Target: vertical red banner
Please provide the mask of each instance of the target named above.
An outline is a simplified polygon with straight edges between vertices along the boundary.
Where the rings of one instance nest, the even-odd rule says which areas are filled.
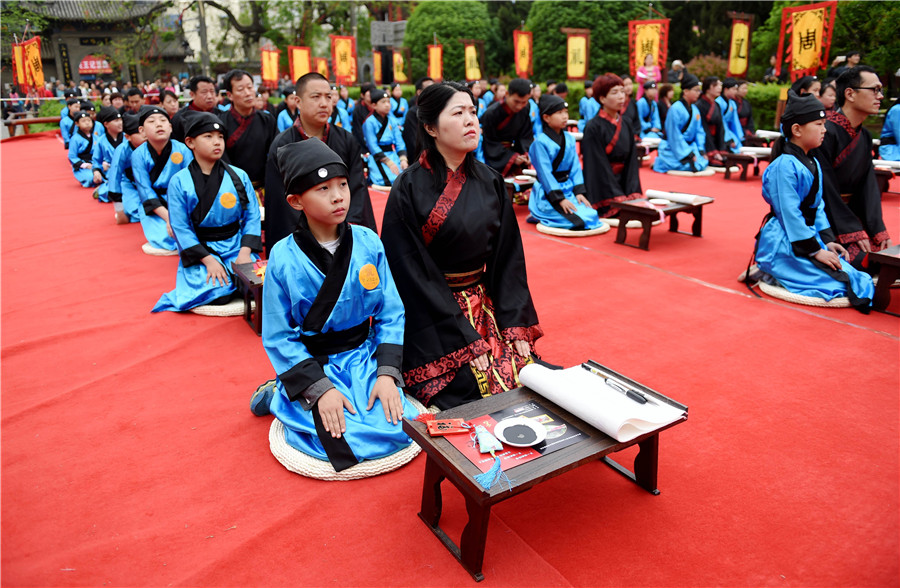
[[[382,69],[383,65],[382,60],[382,55],[380,51],[374,49],[373,54],[373,80],[376,85],[381,85],[383,82]]]
[[[279,59],[280,51],[274,48],[267,47],[261,49],[261,78],[264,86],[271,88],[277,88],[279,77]]]
[[[525,31],[515,30],[513,38],[514,46],[514,58],[516,75],[521,78],[530,78],[533,73],[533,40],[531,31]]]
[[[648,54],[654,56],[654,63],[661,71],[665,72],[667,58],[669,27],[670,19],[657,19],[651,20],[629,21],[629,74],[634,78],[639,67],[643,66]]]
[[[328,62],[327,58],[319,57],[312,57],[313,66],[313,70],[321,74],[327,79],[329,79],[329,73]]]
[[[331,41],[332,63],[332,68],[336,82],[343,85],[351,85],[355,83],[357,78],[356,51],[356,41],[355,37],[330,35]]]
[[[443,47],[439,44],[428,46],[428,77],[431,77],[434,81],[439,82],[443,80],[442,68],[443,52]]]
[[[795,80],[806,75],[815,75],[816,71],[828,63],[831,39],[836,16],[837,0],[782,9],[782,22],[776,61],[776,75],[780,74],[782,63],[789,68],[791,79]]]
[[[298,78],[311,71],[311,51],[309,47],[297,46],[288,46],[289,62],[290,75],[292,83],[295,83]]]
[[[587,78],[589,67],[590,37],[590,29],[585,29],[560,28],[560,30],[567,35],[566,54],[566,63],[567,79],[574,80],[583,80]]]
[[[410,83],[409,66],[409,48],[392,49],[392,52],[394,81],[398,83]]]

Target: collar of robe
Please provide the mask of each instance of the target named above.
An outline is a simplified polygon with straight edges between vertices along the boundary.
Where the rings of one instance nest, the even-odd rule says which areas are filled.
[[[158,179],[170,158],[173,148],[172,140],[168,140],[162,151],[158,154],[154,148],[148,141],[147,145],[149,154],[154,165],[149,174],[149,176],[152,184]]]
[[[801,200],[800,209],[805,221],[808,226],[814,226],[816,213],[816,201],[819,188],[819,178],[818,169],[814,160],[798,146],[789,141],[785,141],[784,145],[783,152],[796,158],[808,169],[813,176],[813,181],[810,190]]]
[[[195,227],[199,226],[217,199],[225,173],[224,163],[220,159],[216,161],[209,175],[203,173],[197,160],[195,159],[187,166],[198,198],[198,205],[191,211],[191,218]]]
[[[298,110],[298,114],[293,124],[293,128],[295,128],[299,134],[301,140],[305,140],[310,138],[305,131],[302,125],[301,119]],[[322,141],[327,144],[328,137],[330,125],[327,121],[324,126]]]
[[[292,235],[298,246],[325,276],[321,287],[304,320],[302,327],[304,331],[321,332],[339,298],[348,273],[353,247],[352,231],[348,230],[349,226],[346,221],[338,226],[339,245],[333,255],[319,244],[310,230],[306,215],[301,213],[297,228]]]

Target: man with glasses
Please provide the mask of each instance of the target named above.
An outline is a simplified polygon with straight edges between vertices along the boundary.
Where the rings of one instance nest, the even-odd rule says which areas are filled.
[[[868,252],[887,249],[893,244],[883,222],[880,190],[877,183],[872,162],[872,137],[862,125],[867,117],[878,113],[883,97],[881,82],[873,69],[867,66],[857,66],[845,70],[836,80],[837,106],[828,116],[825,138],[821,146],[811,152],[821,164],[823,179],[823,192],[826,214],[837,239],[847,250],[850,263],[859,269],[866,269]]]

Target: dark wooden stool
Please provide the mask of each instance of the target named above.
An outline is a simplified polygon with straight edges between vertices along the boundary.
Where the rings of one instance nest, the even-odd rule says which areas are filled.
[[[731,175],[731,165],[737,165],[741,167],[740,179],[746,182],[748,170],[752,164],[754,171],[754,176],[759,176],[759,161],[770,161],[770,156],[757,156],[741,153],[724,153],[724,159],[726,170],[724,175],[725,179],[730,179]]]
[[[617,217],[619,221],[615,242],[621,244],[639,248],[645,250],[649,250],[650,231],[653,222],[659,220],[659,211],[665,212],[669,219],[669,231],[698,237],[702,237],[702,207],[714,201],[714,199],[710,198],[702,203],[693,205],[689,204],[671,203],[667,206],[650,208],[645,205],[648,199],[639,199],[622,202],[612,202],[611,207],[619,210]],[[642,231],[638,245],[626,243],[627,230],[626,225],[629,220],[638,220],[642,226]],[[687,212],[692,214],[694,218],[691,233],[679,231],[679,223],[676,215],[680,212]]]
[[[900,276],[900,245],[895,245],[887,249],[878,252],[872,251],[869,255],[870,263],[876,263],[880,264],[880,268],[872,306],[874,310],[884,310],[889,305],[891,297],[890,290],[892,285]]]
[[[262,295],[263,279],[255,273],[257,267],[266,267],[266,259],[261,261],[242,264],[231,263],[236,281],[236,286],[244,301],[244,318],[257,335],[261,335],[262,301]],[[255,303],[255,312],[252,308],[251,301]]]

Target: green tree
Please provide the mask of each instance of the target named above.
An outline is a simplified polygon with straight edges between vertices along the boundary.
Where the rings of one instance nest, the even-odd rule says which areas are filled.
[[[31,35],[38,36],[48,24],[47,19],[23,6],[21,2],[14,0],[3,0],[0,4],[0,37],[2,41],[0,48],[4,69],[11,67],[12,57],[12,43],[17,39],[23,41],[23,34],[27,27],[30,39]]]
[[[492,29],[494,33],[488,41],[486,47],[486,67],[491,74],[508,74],[513,77],[515,73],[513,49],[513,32],[521,27],[526,20],[534,1],[520,0],[515,2],[504,1],[487,3],[488,12],[494,24]]]
[[[450,80],[465,80],[464,70],[463,45],[458,39],[469,39],[488,40],[492,33],[492,22],[488,14],[487,8],[483,2],[468,0],[441,2],[423,2],[418,4],[408,20],[403,45],[410,48],[412,76],[416,78],[426,75],[427,67],[427,45],[432,44],[435,34],[443,47],[444,78]]]
[[[714,55],[727,59],[730,45],[732,19],[728,15],[729,10],[753,15],[756,27],[769,16],[772,5],[770,0],[756,0],[737,2],[685,2],[666,0],[653,5],[670,19],[668,50],[669,60],[679,59],[686,63],[699,55]],[[651,18],[660,18],[655,15]]]
[[[591,29],[589,70],[591,77],[607,71],[622,72],[627,70],[628,58],[628,21],[646,17],[646,7],[640,3],[623,1],[595,2],[574,2],[558,0],[536,2],[532,5],[526,24],[526,30],[533,31],[534,75],[536,79],[554,78],[566,79],[566,35],[560,31],[562,27]]]

